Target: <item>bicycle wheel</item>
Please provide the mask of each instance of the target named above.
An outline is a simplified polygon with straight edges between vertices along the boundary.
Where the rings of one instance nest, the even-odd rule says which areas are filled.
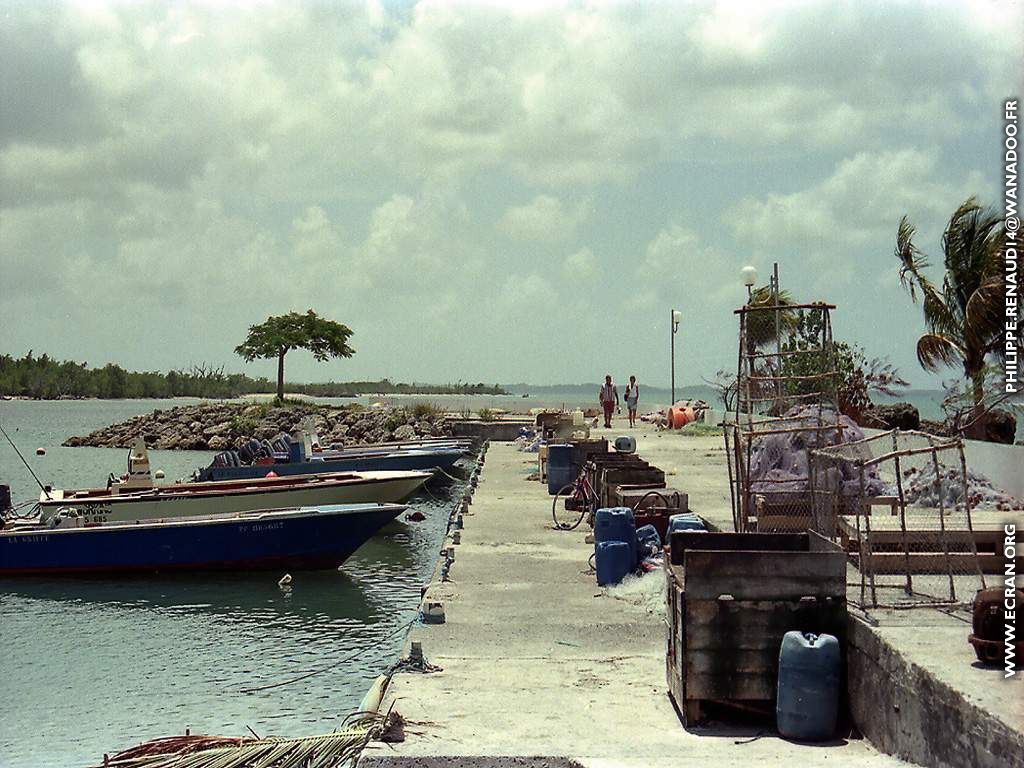
[[[580,506],[579,515],[574,522],[564,522],[559,519],[558,512],[559,499],[565,501],[572,496],[575,490],[575,483],[570,483],[561,488],[555,495],[552,502],[552,518],[555,530],[570,531],[575,529],[580,525],[587,513],[588,507],[586,500],[580,500]]]

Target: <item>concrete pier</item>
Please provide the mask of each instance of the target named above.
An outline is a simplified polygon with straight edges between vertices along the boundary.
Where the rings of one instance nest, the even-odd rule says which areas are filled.
[[[551,500],[542,484],[524,479],[535,467],[536,455],[519,453],[509,444],[492,443],[477,492],[465,520],[447,582],[431,584],[425,599],[444,603],[445,624],[417,627],[409,639],[420,641],[427,660],[443,669],[433,673],[399,672],[392,681],[383,708],[393,704],[406,721],[403,743],[370,745],[359,762],[361,766],[498,765],[716,765],[891,766],[903,763],[880,753],[864,739],[841,739],[825,745],[796,745],[762,729],[726,726],[684,730],[667,695],[665,676],[665,625],[660,613],[599,588],[586,562],[593,546],[585,543],[586,527],[568,533],[552,530]],[[689,491],[691,507],[725,528],[732,526],[721,438],[657,435],[646,426],[637,432],[643,457],[677,475],[669,481]]]

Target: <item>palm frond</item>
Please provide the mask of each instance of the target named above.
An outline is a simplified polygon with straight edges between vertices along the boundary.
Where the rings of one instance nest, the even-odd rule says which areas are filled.
[[[343,730],[323,735],[298,738],[229,739],[201,736],[174,737],[144,744],[116,755],[104,764],[110,768],[334,768],[344,765],[353,765],[379,725],[381,718],[374,714],[352,723]]]
[[[953,339],[936,333],[926,333],[919,338],[917,345],[917,356],[920,364],[925,370],[934,372],[945,366],[952,366],[963,362],[964,356],[963,347]]]
[[[784,308],[794,303],[791,294],[784,290],[780,290],[776,304],[771,289],[767,286],[762,286],[751,293],[747,306],[763,308],[763,311],[749,312],[746,317],[746,328],[747,338],[756,348],[776,341],[776,319],[778,319],[779,330],[785,332],[791,330],[798,320],[795,311]]]
[[[945,284],[947,303],[964,309],[971,296],[983,282],[999,273],[1002,266],[1002,219],[994,210],[982,208],[972,196],[959,206],[950,219],[943,236],[944,263],[946,270]]]
[[[917,229],[904,216],[900,222],[897,235],[897,242],[894,253],[900,264],[899,276],[901,284],[908,292],[915,303],[921,299],[926,323],[929,329],[939,333],[950,334],[954,333],[958,325],[946,302],[943,292],[926,275],[925,270],[931,266],[926,255],[917,248],[913,241]]]
[[[1004,295],[1004,284],[1000,275],[986,278],[968,298],[965,309],[963,326],[965,339],[969,344],[980,347],[987,347],[994,338],[1002,340],[1002,327]]]
[[[916,246],[913,241],[917,229],[910,223],[905,215],[900,220],[894,254],[901,264],[899,275],[901,284],[910,294],[913,301],[917,302],[917,291],[919,287],[923,290],[925,285],[931,285],[923,272],[930,266],[926,256]]]

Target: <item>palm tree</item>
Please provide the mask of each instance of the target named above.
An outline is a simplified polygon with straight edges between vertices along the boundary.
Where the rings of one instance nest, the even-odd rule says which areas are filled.
[[[962,204],[951,217],[942,239],[945,273],[941,286],[935,284],[923,273],[930,265],[925,255],[914,244],[915,228],[904,215],[899,224],[895,253],[900,262],[900,281],[916,304],[920,293],[927,332],[917,341],[917,356],[922,368],[934,373],[944,366],[961,366],[965,377],[971,382],[975,404],[980,405],[984,397],[985,366],[988,355],[1005,355],[1002,335],[1003,293],[1003,252],[1005,239],[1002,219],[992,210],[982,208],[972,196]]]

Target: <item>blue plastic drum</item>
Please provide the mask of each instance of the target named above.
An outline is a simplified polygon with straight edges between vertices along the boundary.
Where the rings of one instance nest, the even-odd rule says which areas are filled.
[[[571,484],[575,479],[572,468],[572,446],[565,444],[553,444],[548,446],[547,477],[549,495],[554,495],[567,485]]]

